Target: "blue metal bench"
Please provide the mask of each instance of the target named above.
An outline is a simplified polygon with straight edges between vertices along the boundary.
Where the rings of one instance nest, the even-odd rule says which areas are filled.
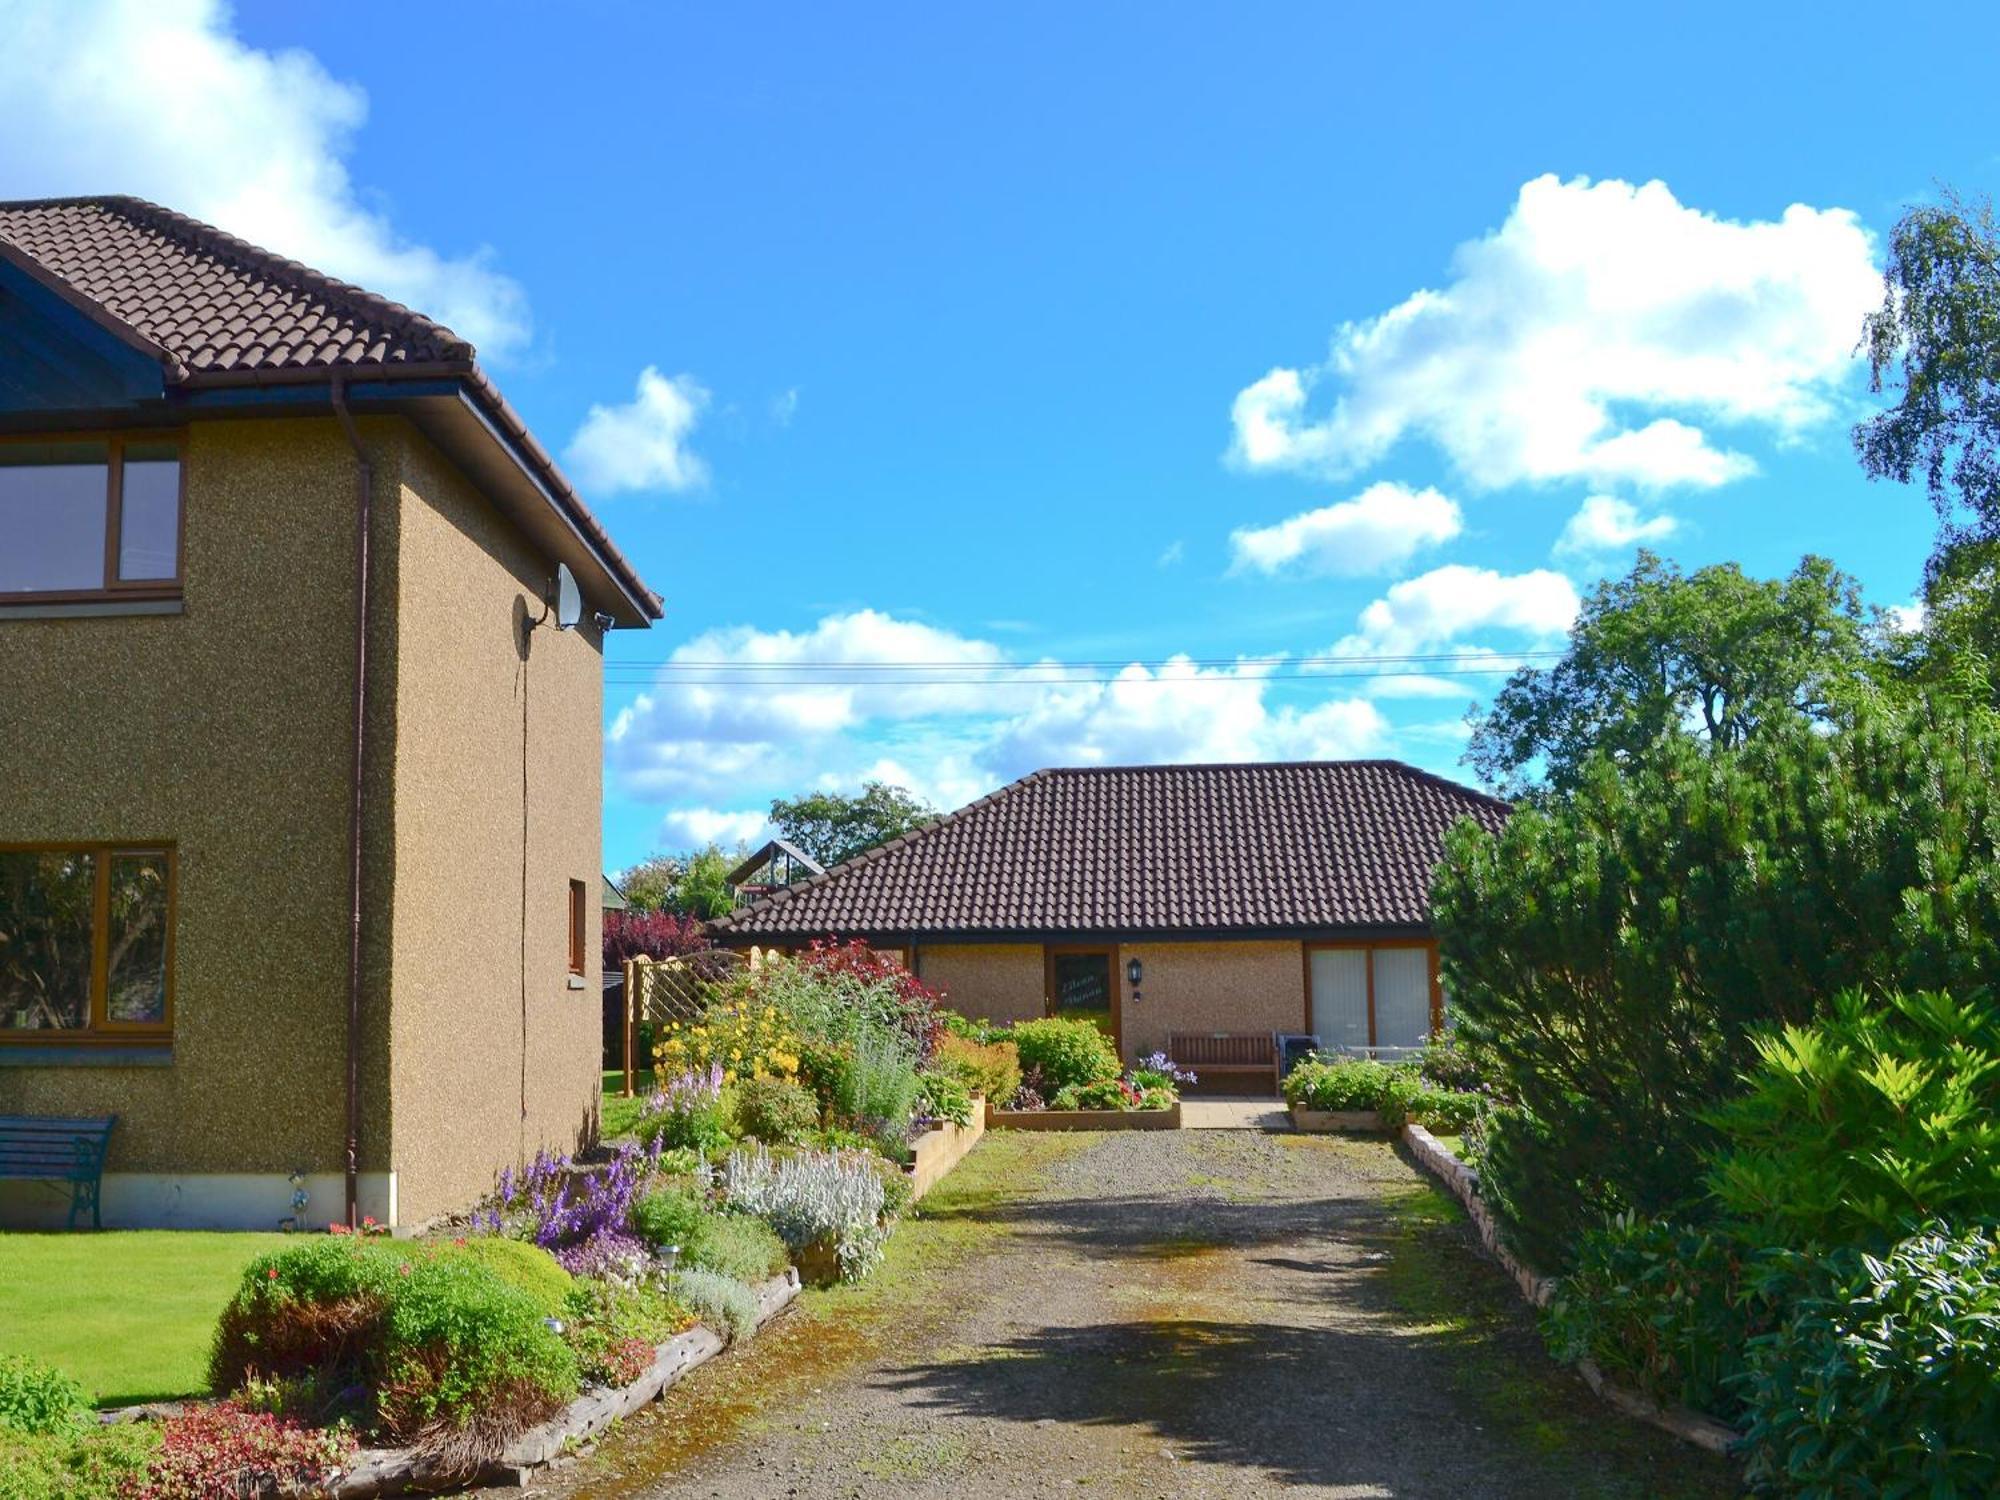
[[[88,1208],[94,1228],[101,1228],[100,1202],[102,1174],[110,1138],[117,1116],[94,1118],[0,1116],[0,1179],[29,1180],[68,1183],[72,1191],[68,1227],[74,1230],[79,1213]]]

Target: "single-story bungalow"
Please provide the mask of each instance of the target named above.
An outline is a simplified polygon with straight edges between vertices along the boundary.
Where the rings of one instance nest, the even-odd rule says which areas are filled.
[[[1462,818],[1496,831],[1510,812],[1506,802],[1394,760],[1047,769],[1031,774],[919,830],[766,896],[710,924],[715,941],[732,946],[794,947],[831,935],[901,952],[910,968],[965,1014],[1004,1023],[1047,1015],[1091,1016],[1110,1030],[1128,1060],[1165,1048],[1171,1034],[1316,1034],[1324,1047],[1412,1047],[1442,1024],[1446,1006],[1428,905],[1431,880],[1447,831]]]

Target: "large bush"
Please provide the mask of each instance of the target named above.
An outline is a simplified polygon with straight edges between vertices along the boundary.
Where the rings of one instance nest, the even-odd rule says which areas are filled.
[[[1011,1103],[1021,1084],[1020,1056],[1017,1046],[1009,1041],[983,1042],[953,1033],[940,1039],[935,1058],[934,1068],[957,1078],[972,1091],[984,1094],[988,1103],[997,1108],[1005,1108]]]
[[[1516,1245],[1547,1270],[1562,1267],[1580,1230],[1628,1207],[1658,1218],[1700,1212],[1700,1153],[1719,1139],[1705,1112],[1756,1059],[1754,1033],[1815,1020],[1845,988],[1969,990],[1995,973],[2000,935],[2000,787],[1990,770],[2000,758],[2000,735],[1986,718],[1927,703],[1869,712],[1841,734],[1778,726],[1736,751],[1713,751],[1671,734],[1632,767],[1596,760],[1563,796],[1519,809],[1497,836],[1462,823],[1452,834],[1433,889],[1444,967],[1460,1031],[1496,1065],[1495,1090],[1511,1104],[1489,1123],[1482,1180]]]
[[[321,1389],[373,1391],[372,1420],[386,1436],[419,1445],[455,1466],[470,1466],[497,1451],[509,1437],[553,1413],[577,1388],[575,1360],[548,1323],[542,1298],[503,1279],[478,1255],[452,1246],[412,1246],[328,1237],[253,1259],[220,1319],[211,1360],[211,1384],[219,1395],[233,1392],[253,1378],[309,1378]]]
[[[1753,1036],[1758,1062],[1744,1077],[1748,1091],[1709,1113],[1709,1121],[1724,1137],[1706,1178],[1718,1204],[1745,1237],[1760,1245],[1806,1249],[1854,1246],[1879,1251],[1932,1217],[1960,1223],[2000,1223],[2000,1006],[1986,993],[1965,1000],[1934,992],[1873,998],[1852,990],[1837,998],[1823,1022]]]
[[[2000,1492],[2000,1269],[2000,1241],[1990,1227],[1954,1235],[1934,1225],[1898,1245],[1883,1259],[1844,1251],[1827,1263],[1780,1329],[1752,1341],[1746,1388],[1751,1478],[1763,1485],[1806,1496],[1920,1496],[1970,1499]]]
[[[1047,1018],[1016,1023],[1009,1034],[1016,1048],[1021,1068],[1038,1072],[1044,1093],[1117,1079],[1121,1071],[1120,1060],[1104,1032],[1090,1020]]]

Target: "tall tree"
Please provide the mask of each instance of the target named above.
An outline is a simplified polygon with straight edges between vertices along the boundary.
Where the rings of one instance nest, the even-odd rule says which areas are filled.
[[[1855,427],[1854,440],[1862,466],[1871,477],[1908,482],[1921,473],[1942,526],[1929,571],[1934,579],[1950,570],[1954,553],[1969,544],[2000,542],[2000,231],[1988,202],[1971,206],[1947,192],[1942,204],[1914,209],[1891,232],[1882,306],[1865,321],[1864,338],[1874,390],[1895,389],[1896,404]]]
[[[1600,582],[1584,602],[1564,655],[1553,668],[1524,668],[1509,679],[1484,717],[1476,719],[1466,758],[1484,780],[1518,795],[1541,785],[1559,790],[1573,788],[1589,756],[1601,751],[1616,765],[1632,766],[1671,733],[1691,731],[1713,749],[1733,750],[1772,723],[1837,718],[1864,692],[1876,664],[1857,583],[1823,559],[1807,556],[1786,579],[1752,579],[1732,562],[1689,573],[1645,550],[1628,576]]]
[[[791,799],[775,799],[771,805],[771,821],[786,839],[828,868],[934,820],[937,811],[902,787],[870,780],[858,795],[848,796],[833,792],[810,792]]]
[[[674,891],[685,871],[686,860],[683,856],[655,853],[626,870],[618,881],[619,889],[632,909],[643,912],[657,912],[671,908]]]

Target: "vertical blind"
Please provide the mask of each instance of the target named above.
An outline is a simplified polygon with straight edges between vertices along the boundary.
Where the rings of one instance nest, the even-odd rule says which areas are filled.
[[[1419,1047],[1431,1028],[1430,950],[1426,947],[1318,948],[1308,950],[1313,1028],[1324,1047]],[[1373,970],[1374,1028],[1370,1035],[1368,1004],[1371,965]]]

